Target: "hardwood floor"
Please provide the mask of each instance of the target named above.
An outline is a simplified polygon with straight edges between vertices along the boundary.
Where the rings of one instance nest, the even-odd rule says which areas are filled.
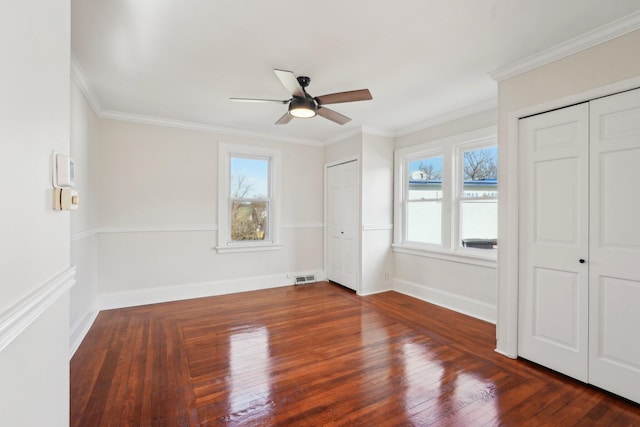
[[[71,426],[310,426],[483,425],[640,426],[640,406],[525,361],[509,359],[494,352],[495,326],[394,292],[359,297],[337,285],[323,283],[250,292],[101,312],[71,362]]]

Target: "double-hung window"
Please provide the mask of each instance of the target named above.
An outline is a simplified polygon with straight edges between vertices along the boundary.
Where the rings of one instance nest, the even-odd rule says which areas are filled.
[[[279,234],[279,197],[281,157],[280,150],[264,147],[239,144],[220,143],[219,156],[218,217],[218,253],[276,249],[280,247]]]
[[[394,251],[421,255],[440,257],[462,256],[466,258],[495,258],[497,245],[497,149],[495,127],[395,150],[395,180]]]
[[[270,183],[270,174],[271,162],[269,157],[251,157],[244,155],[230,155],[230,211],[229,224],[232,242],[259,241],[270,241],[271,198]]]

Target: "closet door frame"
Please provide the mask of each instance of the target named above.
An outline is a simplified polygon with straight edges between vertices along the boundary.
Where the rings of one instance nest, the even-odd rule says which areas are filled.
[[[501,154],[499,158],[499,178],[500,188],[498,205],[500,222],[499,226],[500,246],[498,253],[498,308],[496,328],[497,342],[496,352],[514,359],[518,357],[518,323],[519,237],[519,172],[517,166],[519,162],[519,119],[561,108],[626,91],[640,87],[640,76],[629,79],[518,110],[509,113],[505,122],[499,125],[498,149]]]
[[[355,225],[354,236],[356,248],[355,249],[355,268],[353,281],[348,287],[359,293],[361,288],[361,267],[362,263],[361,256],[362,251],[361,246],[361,237],[362,223],[361,206],[362,194],[360,178],[361,164],[360,156],[349,157],[325,164],[324,169],[324,270],[325,276],[329,276],[330,262],[330,248],[329,241],[330,237],[329,232],[329,187],[328,177],[330,168],[344,164],[350,163],[354,163],[356,168],[355,180],[356,190],[356,199],[355,214],[357,218]],[[331,278],[327,277],[328,281]]]

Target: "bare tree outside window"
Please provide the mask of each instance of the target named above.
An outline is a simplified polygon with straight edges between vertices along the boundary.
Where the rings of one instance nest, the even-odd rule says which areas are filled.
[[[498,171],[496,150],[491,148],[484,148],[464,152],[464,164],[463,169],[465,181],[477,181],[487,179],[497,179],[497,169]]]
[[[263,159],[232,157],[231,162],[232,173],[230,183],[231,209],[231,241],[256,241],[268,239],[269,209],[270,200],[268,194],[263,194],[262,190],[268,192],[268,182],[269,160]]]
[[[231,175],[231,198],[244,198],[253,191],[253,186],[247,182],[247,177],[243,175],[237,176]]]
[[[421,171],[423,180],[442,180],[442,172],[441,168],[437,168],[434,164],[428,163],[430,164],[425,164],[420,161],[419,170]]]

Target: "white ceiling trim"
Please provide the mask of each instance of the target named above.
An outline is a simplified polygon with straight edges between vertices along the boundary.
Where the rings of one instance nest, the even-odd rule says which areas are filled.
[[[352,137],[360,135],[365,131],[362,127],[357,127],[359,128],[355,128],[350,131],[341,134],[335,137],[333,137],[327,140],[325,146],[329,146],[334,144],[340,142],[344,141]]]
[[[190,130],[227,135],[231,135],[243,137],[260,138],[273,141],[314,146],[328,146],[363,133],[393,138],[405,135],[440,124],[493,108],[497,107],[497,98],[492,98],[482,102],[429,119],[399,130],[393,131],[366,126],[359,127],[324,141],[309,139],[279,137],[261,133],[232,128],[220,127],[201,123],[175,120],[151,116],[133,114],[103,109],[92,89],[88,78],[73,52],[71,52],[71,75],[86,99],[96,116],[100,118]]]
[[[413,133],[444,123],[448,122],[477,113],[488,110],[493,109],[497,107],[497,97],[493,97],[478,103],[434,117],[428,119],[400,130],[395,133],[396,138]],[[497,112],[496,114],[496,122],[497,120]]]
[[[77,84],[96,116],[100,118],[109,119],[176,128],[219,134],[254,138],[257,137],[268,140],[289,143],[316,146],[324,146],[324,142],[308,139],[277,137],[262,133],[230,128],[219,127],[211,125],[193,122],[173,120],[151,116],[138,115],[103,109],[93,91],[84,71],[73,52],[71,52],[71,76]]]
[[[184,121],[141,115],[125,113],[109,110],[103,110],[98,116],[102,118],[145,124],[183,129],[217,134],[255,138],[259,138],[272,141],[313,146],[324,146],[323,142],[310,139],[280,137],[262,133],[231,128],[221,127],[195,122]]]
[[[597,45],[621,36],[630,32],[640,29],[640,10],[624,17],[609,24],[600,27],[535,54],[493,71],[487,74],[492,79],[499,82],[569,56]]]
[[[364,125],[365,126],[362,126],[363,133],[365,133],[369,135],[373,135],[393,138],[397,136],[397,133],[395,132],[379,128],[372,127]]]
[[[339,142],[341,142],[355,136],[366,134],[387,137],[392,138],[396,136],[394,132],[387,131],[383,129],[376,128],[367,126],[360,126],[360,127],[331,138],[326,141],[325,146],[329,146]]]
[[[96,115],[99,116],[102,109],[97,98],[92,91],[90,83],[83,69],[79,63],[73,51],[71,51],[71,77],[77,84],[80,90]]]

